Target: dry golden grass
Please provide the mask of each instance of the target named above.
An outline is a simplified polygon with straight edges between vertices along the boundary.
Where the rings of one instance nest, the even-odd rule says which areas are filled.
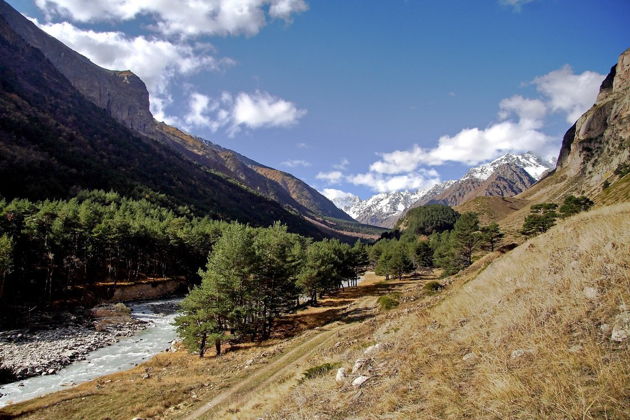
[[[130,419],[135,417],[146,418],[180,418],[226,391],[236,387],[252,392],[264,381],[273,377],[273,387],[284,386],[283,372],[270,371],[260,372],[292,352],[290,360],[306,355],[322,341],[319,337],[323,326],[334,331],[353,321],[363,319],[366,311],[370,312],[370,302],[375,301],[376,297],[413,283],[413,280],[394,281],[383,283],[382,278],[368,273],[366,280],[360,287],[347,289],[320,301],[320,306],[308,308],[296,314],[289,315],[279,320],[280,327],[273,339],[263,343],[245,343],[236,348],[228,348],[228,352],[217,359],[210,351],[203,360],[184,351],[159,354],[147,362],[133,369],[103,377],[79,386],[0,409],[0,418],[52,419]],[[288,369],[289,377],[299,377],[304,371],[299,369]],[[228,398],[225,403],[230,403],[238,398]],[[333,323],[340,318],[346,323]],[[259,375],[258,382],[250,379]],[[103,316],[112,312],[103,310]]]
[[[248,413],[269,419],[414,418],[534,419],[545,418],[582,419],[596,418],[625,419],[630,417],[630,353],[628,341],[618,343],[610,340],[610,332],[603,325],[611,326],[624,305],[630,304],[630,203],[595,210],[568,219],[541,236],[531,240],[502,257],[487,256],[459,276],[450,280],[450,287],[438,296],[427,297],[418,290],[408,295],[412,301],[348,331],[348,339],[357,343],[321,354],[311,363],[337,362],[348,368],[364,353],[360,343],[382,342],[389,347],[372,356],[370,379],[360,390],[335,383],[333,374],[308,381],[249,404],[257,409]],[[521,357],[511,357],[519,349]],[[249,418],[243,413],[234,417]],[[589,296],[595,289],[597,297]]]

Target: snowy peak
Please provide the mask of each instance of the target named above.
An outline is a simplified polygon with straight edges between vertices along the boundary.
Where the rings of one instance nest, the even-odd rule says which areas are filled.
[[[489,163],[478,166],[470,169],[461,180],[475,178],[483,181],[489,178],[496,170],[499,167],[506,164],[510,164],[521,168],[536,180],[539,180],[545,172],[553,168],[552,164],[544,160],[531,152],[520,154],[515,154],[509,153],[500,157]]]
[[[338,207],[359,222],[374,225],[390,228],[394,226],[396,220],[410,208],[434,202],[438,202],[450,205],[456,205],[467,199],[473,198],[474,194],[511,196],[525,190],[534,182],[540,179],[545,172],[553,168],[553,164],[545,161],[531,152],[520,154],[509,153],[491,162],[470,169],[465,176],[458,180],[450,180],[435,185],[428,189],[415,191],[403,191],[377,194],[366,200],[362,200],[356,195],[333,189],[327,189],[321,192]]]

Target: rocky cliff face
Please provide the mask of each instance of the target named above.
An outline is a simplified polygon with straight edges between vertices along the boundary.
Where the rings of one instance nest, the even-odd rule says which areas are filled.
[[[584,191],[593,193],[611,174],[618,166],[628,162],[630,150],[630,48],[620,55],[618,62],[612,69],[602,84],[596,102],[590,110],[580,117],[573,127],[565,134],[561,151],[558,160],[556,170],[575,180],[576,186]]]
[[[630,48],[620,55],[616,64],[602,83],[596,102],[565,134],[554,173],[517,197],[529,200],[532,204],[545,201],[560,202],[568,195],[587,195],[597,203],[608,204],[630,200],[630,181],[627,177],[627,169],[630,164]],[[515,226],[523,217],[520,213],[513,216]]]
[[[0,13],[16,33],[20,35],[27,43],[41,51],[46,57],[71,83],[74,87],[96,105],[108,111],[112,117],[129,127],[144,134],[150,126],[153,119],[149,109],[149,94],[143,81],[130,71],[115,71],[107,70],[97,66],[88,59],[69,48],[59,41],[43,32],[5,2],[0,0]]]
[[[108,112],[113,118],[127,127],[143,135],[167,145],[188,158],[215,171],[231,178],[258,193],[302,214],[331,217],[351,221],[352,219],[321,194],[302,181],[287,173],[264,166],[233,151],[188,134],[154,119],[149,109],[149,94],[143,81],[129,70],[117,71],[103,69],[38,28],[5,2],[0,0],[0,13],[14,30],[30,45],[40,50],[46,57],[70,82],[74,87],[93,103]]]

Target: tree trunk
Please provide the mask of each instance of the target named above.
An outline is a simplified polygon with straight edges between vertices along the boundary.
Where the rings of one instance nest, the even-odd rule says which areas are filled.
[[[207,334],[203,333],[199,349],[199,357],[202,358],[203,358],[205,351],[206,346]]]
[[[221,355],[221,341],[220,339],[216,339],[215,342],[216,355],[218,356]]]

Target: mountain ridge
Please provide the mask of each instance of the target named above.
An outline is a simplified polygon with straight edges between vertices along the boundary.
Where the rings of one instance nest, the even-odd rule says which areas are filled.
[[[444,181],[424,190],[412,191],[401,191],[389,193],[380,193],[362,201],[358,196],[350,195],[341,196],[336,198],[331,197],[333,202],[359,222],[392,228],[400,217],[404,215],[408,209],[427,204],[445,204],[451,206],[456,206],[479,196],[493,196],[510,197],[522,192],[528,188],[544,176],[551,169],[551,165],[530,151],[522,154],[508,153],[490,162],[469,169],[463,177],[457,180]]]
[[[281,204],[289,209],[303,215],[331,217],[348,221],[353,220],[312,187],[290,174],[261,164],[238,153],[155,120],[149,109],[149,94],[143,81],[130,70],[115,71],[102,68],[56,39],[44,32],[5,2],[0,0],[0,15],[4,16],[9,24],[27,43],[41,51],[50,61],[70,82],[74,87],[93,103],[104,110],[116,120],[131,129],[147,137],[163,143],[199,164],[203,165],[214,171],[230,177],[260,194]]]

